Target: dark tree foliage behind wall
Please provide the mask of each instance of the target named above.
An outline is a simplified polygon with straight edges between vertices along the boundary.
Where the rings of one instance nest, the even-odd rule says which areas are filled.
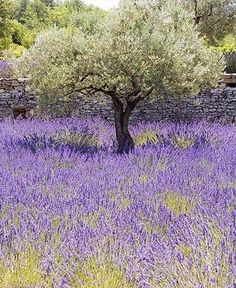
[[[232,51],[234,52],[231,52],[225,53],[226,61],[226,70],[224,70],[228,73],[236,73],[236,52]]]

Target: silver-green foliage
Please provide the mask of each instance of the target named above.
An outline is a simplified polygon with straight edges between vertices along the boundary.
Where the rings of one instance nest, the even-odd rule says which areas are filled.
[[[30,77],[33,88],[40,94],[46,94],[51,97],[63,97],[75,91],[87,90],[91,92],[104,91],[102,92],[115,91],[116,97],[123,101],[132,101],[144,99],[139,95],[148,95],[154,97],[167,95],[182,96],[197,93],[200,89],[210,86],[215,86],[224,67],[222,53],[206,46],[205,41],[200,35],[192,19],[184,8],[177,4],[178,0],[174,1],[167,0],[163,5],[156,5],[156,1],[142,0],[144,1],[123,1],[119,9],[113,11],[103,24],[95,35],[85,35],[78,29],[54,29],[44,32],[38,36],[36,42],[21,58],[17,63],[19,72]],[[139,93],[130,93],[138,90]],[[153,92],[149,95],[149,91]]]

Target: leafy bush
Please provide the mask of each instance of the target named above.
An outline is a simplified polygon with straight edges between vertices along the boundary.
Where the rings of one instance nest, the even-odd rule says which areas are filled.
[[[145,131],[138,135],[134,136],[134,139],[135,145],[139,146],[139,145],[143,146],[142,145],[150,144],[149,143],[153,144],[157,144],[159,140],[157,135],[156,131]]]
[[[218,49],[222,51],[223,52],[236,52],[236,36],[232,34],[228,34],[230,35],[226,35],[218,44]]]
[[[124,272],[118,267],[114,264],[109,261],[105,261],[105,263],[99,263],[98,259],[89,257],[85,262],[80,264],[77,268],[75,274],[75,278],[71,282],[71,287],[74,288],[109,288],[137,288],[137,286],[131,283],[129,283]]]
[[[30,135],[25,136],[21,139],[17,140],[16,144],[30,150],[34,153],[39,151],[48,149],[52,148],[58,150],[68,150],[72,152],[89,153],[94,153],[98,151],[101,147],[101,143],[91,134],[82,133],[75,131],[71,131],[65,130],[50,136],[43,135],[39,135],[35,133]]]
[[[10,44],[7,49],[2,52],[4,59],[6,59],[11,60],[19,57],[24,53],[26,49],[23,46],[15,44]]]
[[[53,136],[52,139],[55,145],[58,146],[68,147],[71,150],[75,152],[79,151],[80,152],[84,153],[89,152],[96,152],[100,148],[101,144],[93,135],[86,133],[82,133],[75,131],[70,131],[66,130],[68,131],[63,131]]]
[[[226,67],[225,71],[228,73],[236,73],[236,51],[234,52],[229,52],[225,54],[226,60]]]
[[[41,260],[40,254],[36,252],[31,248],[23,252],[17,253],[16,255],[10,254],[9,258],[9,267],[4,262],[0,262],[0,284],[2,288],[22,288],[31,287],[38,288],[42,287],[42,284],[46,282],[43,274],[41,270]],[[50,286],[43,285],[45,288]]]
[[[236,73],[236,36],[232,34],[228,34],[230,35],[226,35],[218,44],[218,49],[223,52],[224,52],[226,60],[226,67],[225,71],[228,73]]]

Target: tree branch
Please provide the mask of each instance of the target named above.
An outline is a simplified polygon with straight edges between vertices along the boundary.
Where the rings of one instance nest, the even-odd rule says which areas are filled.
[[[211,4],[210,7],[209,12],[207,16],[209,17],[213,15],[213,4]]]
[[[203,16],[199,16],[198,13],[198,4],[197,0],[194,0],[194,9],[195,15],[194,20],[196,25],[198,25],[202,17]]]
[[[108,90],[102,87],[95,87],[91,85],[89,86],[80,88],[80,89],[75,88],[70,91],[66,94],[63,96],[68,96],[74,93],[81,93],[85,95],[89,93],[90,94],[96,93],[99,92],[103,93],[111,97],[114,105],[116,106],[123,107],[124,105],[121,100],[117,97],[118,95],[116,91],[116,87],[115,86],[113,90]],[[127,112],[126,110],[129,109],[132,111],[138,103],[146,98],[153,92],[154,88],[152,87],[147,91],[143,94],[141,94],[141,89],[136,90],[129,93],[127,98],[127,105],[125,112]],[[137,97],[133,100],[129,99],[132,97]]]
[[[85,74],[85,77],[84,75],[80,81],[81,82],[82,82],[88,78],[90,76],[94,76],[95,75],[100,76],[100,74],[92,72],[87,72],[89,73]]]
[[[200,22],[203,17],[204,19],[204,16],[202,15],[198,15],[198,4],[197,0],[193,0],[194,2],[194,9],[195,15],[194,20],[196,25],[198,25]],[[209,9],[209,13],[205,16],[209,17],[213,15],[213,4],[211,4]]]
[[[68,96],[74,93],[79,93],[86,94],[88,93],[93,94],[99,92],[101,92],[112,97],[115,97],[116,95],[115,87],[114,90],[106,90],[105,88],[101,87],[95,87],[91,85],[90,86],[86,86],[81,88],[76,88],[74,84],[74,88],[67,92],[69,93],[64,94],[64,96]],[[65,88],[67,87],[63,87],[63,89]]]
[[[140,94],[138,97],[137,97],[132,101],[128,101],[127,109],[129,106],[132,109],[134,109],[138,103],[146,98],[153,92],[154,88],[152,87],[146,91],[146,93],[141,94],[141,92],[141,90],[139,94]]]
[[[129,93],[128,92],[127,98],[130,99],[132,97],[136,97],[140,92],[141,94],[141,90],[139,87],[138,89]]]

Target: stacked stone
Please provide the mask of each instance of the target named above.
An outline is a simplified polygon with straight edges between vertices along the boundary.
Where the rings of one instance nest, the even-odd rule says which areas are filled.
[[[144,119],[151,122],[154,121],[166,120],[181,121],[206,120],[211,121],[235,122],[236,116],[236,88],[232,87],[227,87],[224,89],[215,89],[203,91],[196,96],[188,97],[184,97],[179,100],[173,98],[169,98],[164,101],[158,100],[154,102],[150,105],[150,102],[147,101],[140,104],[135,110],[132,117],[132,121],[136,122],[141,119]]]
[[[158,98],[154,101],[147,100],[139,104],[132,114],[131,118],[131,122],[135,123],[141,120],[151,121],[150,122],[163,120],[180,121],[186,121],[199,120],[203,119],[212,121],[235,122],[236,116],[236,90],[235,86],[236,82],[236,74],[222,74],[222,85],[216,89],[206,90],[201,92],[197,95],[190,97],[181,97],[179,100],[172,97],[168,97],[164,100]],[[100,99],[91,98],[79,95],[77,98],[77,115],[80,117],[94,117],[99,116],[109,121],[114,121],[113,113],[113,106],[110,98],[108,97],[101,96]]]
[[[206,120],[215,121],[219,120],[225,123],[231,122],[235,122],[236,118],[236,87],[221,88],[203,91],[197,95],[190,97],[181,97],[181,99],[176,99],[169,97],[165,99],[157,99],[153,102],[145,101],[139,104],[133,112],[131,118],[131,122],[136,123],[141,120],[151,121],[149,122],[166,120],[177,121],[188,121],[205,119]],[[14,116],[23,111],[28,113],[37,107],[37,99],[35,95],[28,90],[27,83],[27,79],[4,78],[0,80],[0,118],[8,116]],[[108,96],[101,95],[97,98],[87,96],[81,95],[75,95],[68,101],[57,101],[52,105],[51,109],[55,111],[55,115],[63,114],[63,116],[70,115],[75,115],[81,118],[101,117],[109,121],[114,121],[114,116],[112,101]],[[63,111],[68,114],[65,115]]]
[[[147,100],[140,103],[133,112],[131,118],[131,123],[136,123],[141,120],[151,121],[149,122],[166,120],[167,121],[185,121],[200,120],[228,122],[235,122],[236,118],[236,88],[232,87],[227,87],[223,89],[212,89],[203,91],[197,95],[190,97],[183,97],[180,99],[176,99],[169,97],[164,100],[160,99],[151,102]],[[92,117],[101,117],[109,121],[114,121],[112,102],[109,97],[101,97],[101,100],[80,95],[77,98],[77,102],[75,107],[77,106],[75,115],[81,118]]]
[[[96,98],[88,96],[82,95],[81,94],[76,97],[76,104],[77,108],[74,114],[82,118],[92,117],[96,117],[98,116],[109,121],[113,121],[114,119],[113,114],[113,105],[111,100],[109,96],[103,95],[101,94],[96,96]]]
[[[226,86],[231,87],[233,86],[236,87],[236,73],[226,73],[224,74],[223,75],[223,82],[224,82]]]
[[[35,95],[28,90],[27,83],[27,79],[5,78],[1,78],[0,81],[0,118],[14,116],[14,112],[17,111],[25,111],[23,112],[28,113],[32,110],[36,108],[37,104],[37,100]]]

